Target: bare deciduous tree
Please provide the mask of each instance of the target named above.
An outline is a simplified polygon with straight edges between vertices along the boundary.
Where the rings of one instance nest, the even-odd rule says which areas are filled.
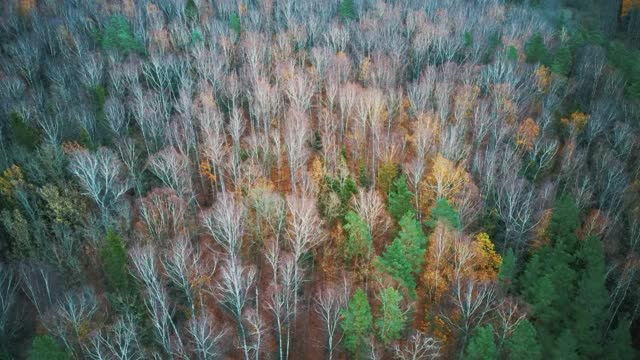
[[[334,285],[327,285],[315,296],[315,309],[322,320],[327,335],[326,346],[328,353],[328,359],[333,360],[335,350],[342,338],[338,336],[338,326],[342,317],[341,312],[345,307],[348,301],[346,289],[340,289]]]
[[[227,309],[238,323],[238,327],[241,345],[245,360],[249,360],[249,355],[250,351],[244,320],[243,313],[246,306],[250,299],[250,290],[254,283],[256,272],[255,268],[251,267],[246,267],[241,264],[239,259],[236,259],[234,254],[231,260],[227,261],[223,267],[221,277],[215,288],[215,292],[221,305]]]
[[[188,202],[194,201],[194,197],[191,179],[191,171],[190,160],[186,157],[178,152],[172,147],[168,147],[155,154],[150,156],[148,165],[152,173],[160,179],[166,187],[173,189],[177,194]]]
[[[437,340],[421,332],[417,331],[407,339],[409,340],[402,346],[398,345],[394,345],[394,358],[402,360],[425,360],[434,359],[440,357],[440,351],[441,345]]]
[[[112,359],[122,360],[143,358],[140,352],[140,345],[138,341],[138,334],[136,330],[136,325],[134,317],[130,314],[127,314],[117,320],[113,325],[109,331],[98,330],[97,334],[93,335],[90,340],[88,345],[85,345],[85,351],[90,358],[95,360]]]
[[[236,200],[232,193],[219,193],[217,202],[214,204],[213,208],[205,211],[201,215],[201,220],[203,225],[209,232],[214,239],[224,250],[230,259],[235,259],[239,253],[242,243],[242,238],[244,227],[245,214],[246,210],[244,206],[240,201]]]
[[[114,152],[107,148],[100,148],[94,153],[84,150],[80,150],[73,154],[70,165],[70,171],[78,178],[83,189],[83,193],[95,201],[104,216],[108,216],[109,212],[114,206],[120,198],[130,187],[130,183],[125,174],[122,163]]]
[[[221,355],[220,348],[220,342],[226,333],[226,329],[217,328],[213,323],[209,315],[204,312],[201,314],[191,319],[188,324],[188,331],[191,336],[193,351],[198,360],[211,360],[216,359]]]
[[[290,171],[291,185],[294,193],[297,192],[298,172],[305,164],[309,156],[309,152],[306,146],[306,142],[310,135],[310,120],[303,110],[297,107],[291,106],[288,111],[285,119],[284,136],[285,147],[286,147],[288,163]]]
[[[173,320],[173,315],[174,309],[170,303],[166,287],[159,275],[159,270],[156,264],[156,254],[153,248],[149,247],[133,249],[130,254],[134,271],[133,272],[134,276],[141,282],[144,287],[144,293],[143,295],[145,306],[149,315],[156,337],[156,341],[166,353],[167,355],[172,356],[181,352],[183,348],[181,340],[175,324]]]

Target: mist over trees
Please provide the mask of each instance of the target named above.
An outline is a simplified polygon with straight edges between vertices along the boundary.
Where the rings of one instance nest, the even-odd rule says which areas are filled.
[[[640,30],[640,2],[632,0],[275,0],[7,0],[0,9],[0,359],[507,359],[635,359],[640,347]]]

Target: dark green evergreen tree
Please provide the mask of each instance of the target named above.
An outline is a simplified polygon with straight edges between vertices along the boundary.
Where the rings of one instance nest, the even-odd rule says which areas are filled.
[[[552,59],[550,68],[552,72],[563,76],[567,76],[571,70],[573,62],[571,50],[568,46],[559,46],[555,51]]]
[[[606,356],[611,359],[622,360],[628,360],[637,359],[639,354],[635,350],[632,345],[632,340],[630,330],[629,331],[631,323],[629,319],[623,316],[618,322],[617,326],[612,332],[607,342],[606,349]]]
[[[534,323],[544,349],[552,349],[562,330],[570,328],[572,321],[571,317],[575,295],[575,284],[577,277],[576,271],[573,266],[578,238],[575,233],[579,225],[579,212],[572,199],[564,196],[558,200],[546,235],[551,239],[551,243],[544,246],[533,255],[527,264],[521,279],[521,285],[525,297],[531,306]]]
[[[494,330],[491,324],[477,327],[469,341],[468,345],[466,349],[465,360],[493,360],[498,358],[498,353],[494,338]]]
[[[547,50],[542,35],[538,32],[530,37],[525,44],[524,48],[527,62],[532,63],[545,63],[547,59]]]
[[[605,285],[606,272],[601,241],[596,237],[590,236],[584,241],[580,253],[581,262],[583,262],[584,268],[580,274],[576,297],[574,303],[574,333],[577,339],[581,357],[598,358],[602,357],[602,332],[606,324],[609,295]]]
[[[510,247],[504,256],[498,275],[498,279],[500,283],[505,289],[509,289],[514,280],[516,273],[516,258],[513,251]]]
[[[236,12],[232,12],[229,16],[229,26],[233,32],[234,31],[238,36],[240,34],[241,30],[241,23],[240,18]]]
[[[565,329],[555,341],[551,348],[549,350],[551,354],[550,358],[554,360],[577,360],[581,359],[577,352],[578,345],[575,337],[569,329]]]
[[[353,0],[342,0],[340,3],[338,11],[340,18],[344,21],[354,20],[357,19],[357,16]]]
[[[359,215],[350,209],[345,215],[343,228],[346,235],[346,240],[344,244],[344,254],[347,259],[359,258],[360,259],[364,258],[368,259],[372,251],[372,239],[369,227]]]
[[[62,346],[58,343],[49,335],[45,335],[43,336],[37,336],[33,339],[32,346],[28,359],[31,360],[66,360],[70,358]]]
[[[105,277],[107,282],[107,286],[111,291],[120,295],[126,295],[130,288],[130,283],[129,274],[127,270],[128,257],[125,245],[121,237],[114,230],[109,230],[107,234],[106,242],[101,252],[101,256]]]
[[[400,304],[402,300],[402,296],[399,291],[391,287],[381,290],[379,295],[380,305],[380,316],[376,319],[375,324],[378,336],[382,341],[385,346],[399,338],[406,325],[406,315],[400,308]]]
[[[413,209],[412,205],[413,195],[409,190],[407,185],[405,176],[403,175],[394,180],[392,184],[391,189],[388,195],[387,202],[388,211],[395,220],[398,221],[409,211]]]
[[[536,360],[541,359],[542,356],[540,344],[538,343],[536,331],[533,325],[527,320],[525,319],[521,321],[513,332],[505,342],[506,358],[512,360]]]
[[[434,228],[439,220],[442,221],[449,226],[455,229],[460,230],[462,229],[460,218],[458,213],[449,203],[445,198],[438,199],[431,211],[430,219],[425,222],[426,226],[430,228]]]
[[[387,246],[385,252],[377,259],[381,269],[397,280],[405,286],[410,296],[415,299],[415,275],[419,272],[424,259],[424,254],[427,242],[427,238],[422,230],[419,222],[415,219],[415,215],[410,211],[404,215],[400,221],[400,225],[401,229],[398,235],[391,244]]]
[[[366,295],[362,289],[358,288],[349,303],[347,308],[341,311],[342,319],[341,326],[344,336],[344,347],[357,359],[361,358],[364,353],[366,341],[372,326],[372,319],[371,308]]]

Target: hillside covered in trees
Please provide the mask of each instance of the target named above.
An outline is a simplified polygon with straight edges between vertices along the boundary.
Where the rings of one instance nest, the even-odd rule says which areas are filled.
[[[3,0],[0,9],[0,359],[256,359],[496,359],[637,359],[640,341],[640,0]]]

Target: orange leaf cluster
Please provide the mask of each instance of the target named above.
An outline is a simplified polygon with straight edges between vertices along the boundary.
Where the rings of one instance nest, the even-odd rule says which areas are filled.
[[[571,114],[569,118],[561,118],[561,122],[565,125],[574,128],[579,131],[583,129],[587,122],[589,118],[589,116],[588,115],[584,113],[579,111],[576,111]]]
[[[621,9],[620,15],[623,17],[626,16],[634,9],[640,8],[640,0],[622,0]]]
[[[529,117],[526,120],[522,122],[518,129],[518,132],[516,136],[516,143],[519,147],[523,147],[527,151],[532,149],[535,141],[539,134],[539,128],[535,120]]]
[[[205,159],[202,159],[200,163],[199,168],[200,174],[213,184],[216,180],[216,176],[212,173],[212,169],[211,165],[209,161]]]
[[[540,91],[544,93],[547,91],[551,82],[551,73],[549,69],[543,65],[540,65],[535,71],[535,80],[539,90]]]

